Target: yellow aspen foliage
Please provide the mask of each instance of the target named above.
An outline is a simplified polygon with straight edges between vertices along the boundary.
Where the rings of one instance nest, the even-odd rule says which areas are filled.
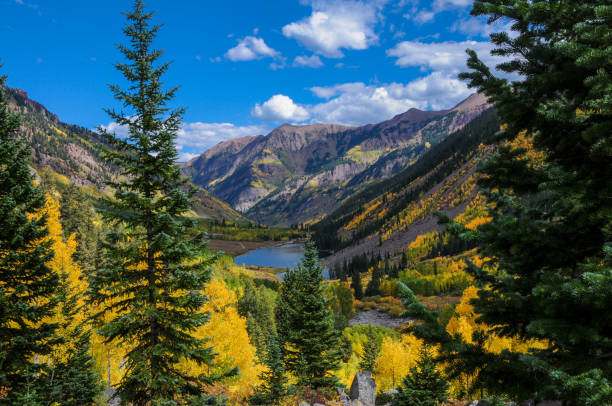
[[[86,283],[83,279],[80,267],[72,258],[77,246],[74,234],[65,239],[60,219],[60,210],[59,203],[47,194],[44,208],[34,215],[39,217],[46,216],[48,235],[44,237],[43,242],[50,242],[53,253],[53,257],[47,262],[47,266],[60,277],[65,289],[67,300],[73,300],[76,308],[82,308],[84,303],[84,293],[87,287]],[[87,316],[86,311],[79,311],[70,320],[64,312],[66,301],[62,301],[56,308],[54,314],[46,322],[58,323],[59,327],[56,333],[63,337],[70,337],[69,332],[75,330],[80,323],[84,321]],[[41,361],[52,364],[54,360],[66,361],[69,356],[75,352],[76,343],[66,340],[65,342],[55,347],[49,357]]]
[[[466,228],[475,231],[480,225],[488,223],[492,220],[492,217],[476,217],[465,225]]]
[[[381,204],[382,200],[377,201],[369,204],[369,206],[364,206],[365,210],[360,214],[354,217],[344,228],[347,232],[348,231],[354,228],[375,211]]]
[[[197,373],[207,375],[212,375],[224,373],[235,367],[239,367],[239,373],[237,377],[230,378],[224,383],[225,393],[230,401],[237,401],[245,398],[252,393],[252,388],[259,384],[258,376],[264,368],[257,363],[255,347],[251,343],[247,331],[246,319],[239,315],[236,307],[237,299],[235,292],[229,289],[221,279],[213,279],[207,285],[205,292],[209,300],[201,310],[209,312],[210,320],[196,331],[194,335],[200,338],[208,338],[217,355],[215,359],[215,366],[209,370],[207,366],[200,366],[192,362],[184,362],[181,367],[192,374]]]
[[[533,144],[533,136],[527,134],[526,130],[522,130],[513,140],[506,143],[506,145],[515,150],[517,149],[521,149],[525,150],[520,157],[529,161],[531,166],[535,167],[539,167],[543,165],[545,161],[546,157],[545,153],[535,148]]]
[[[78,264],[72,259],[78,245],[74,234],[65,239],[60,219],[61,215],[59,202],[47,193],[44,208],[32,216],[46,216],[48,234],[43,241],[50,241],[53,252],[53,256],[46,265],[59,275],[64,285],[67,299],[72,300],[77,311],[70,321],[63,312],[66,302],[62,302],[56,309],[54,314],[49,321],[60,324],[56,334],[65,338],[71,337],[71,332],[89,328],[89,324],[85,322],[93,309],[86,307],[84,294],[87,288],[87,283]],[[91,337],[91,346],[92,354],[96,368],[106,382],[110,374],[110,384],[119,382],[122,375],[120,365],[124,353],[115,345],[104,344],[104,338],[94,332]],[[67,339],[65,342],[55,347],[50,355],[40,361],[51,364],[55,361],[66,361],[69,356],[75,352],[76,343]]]
[[[423,342],[410,334],[402,335],[401,340],[396,339],[392,337],[386,337],[383,339],[379,355],[375,368],[376,372],[375,376],[377,385],[377,390],[382,391],[396,388],[408,373],[410,368],[416,365],[423,343]]]
[[[487,333],[487,339],[484,346],[485,351],[497,354],[504,350],[508,350],[514,352],[527,352],[529,348],[538,348],[542,349],[548,347],[547,343],[534,340],[526,341],[508,337],[501,337],[491,332],[492,327],[481,323],[477,323],[478,314],[474,312],[474,308],[469,302],[478,296],[478,289],[474,286],[467,287],[462,296],[461,302],[456,306],[456,314],[449,322],[446,328],[448,333],[452,335],[460,335],[466,343],[474,344],[473,333],[478,331]]]

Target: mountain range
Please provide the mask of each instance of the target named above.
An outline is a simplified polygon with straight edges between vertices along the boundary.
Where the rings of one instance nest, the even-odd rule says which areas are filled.
[[[266,135],[244,137],[222,142],[199,156],[182,165],[182,170],[196,184],[210,191],[247,217],[264,224],[284,226],[315,222],[337,207],[345,200],[374,182],[391,177],[417,161],[423,154],[453,133],[459,130],[491,106],[483,95],[474,94],[451,109],[439,111],[426,111],[412,109],[381,123],[355,127],[327,124],[296,125],[284,124]]]
[[[21,123],[19,134],[32,148],[32,167],[40,174],[44,171],[50,171],[57,175],[56,179],[72,182],[88,191],[91,196],[101,192],[107,192],[106,181],[119,176],[118,169],[109,164],[102,155],[102,151],[107,145],[103,137],[94,131],[75,125],[64,123],[44,106],[28,97],[24,90],[5,87],[9,111],[19,114]],[[203,217],[245,222],[250,221],[226,203],[210,194],[207,190],[192,184],[196,188],[194,210],[196,214]]]
[[[432,212],[439,209],[453,217],[464,212],[476,195],[474,171],[477,161],[488,151],[480,144],[499,127],[494,110],[482,95],[474,94],[450,110],[424,111],[413,109],[378,124],[355,127],[330,124],[282,125],[268,134],[234,139],[221,143],[181,166],[197,190],[194,211],[199,216],[247,223],[253,221],[271,225],[306,224],[315,232],[319,248],[331,254],[325,261],[327,265],[365,251],[394,255],[419,235],[440,229]],[[21,116],[20,134],[32,146],[33,168],[39,172],[50,171],[95,193],[107,192],[106,181],[121,174],[101,156],[105,140],[94,131],[65,123],[21,90],[6,88],[10,109]]]

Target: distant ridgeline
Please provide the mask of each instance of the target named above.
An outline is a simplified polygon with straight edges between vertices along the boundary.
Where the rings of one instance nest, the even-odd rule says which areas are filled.
[[[25,91],[5,87],[9,103],[9,109],[20,114],[21,122],[20,134],[29,141],[33,154],[33,164],[39,169],[48,168],[59,174],[63,175],[79,186],[89,186],[102,187],[105,181],[111,178],[114,169],[100,156],[99,145],[107,145],[100,135],[83,127],[64,123],[59,120],[58,116],[50,112],[41,104],[30,99]]]
[[[55,183],[73,183],[78,186],[84,186],[88,195],[106,192],[106,182],[114,177],[118,176],[118,169],[102,157],[102,147],[109,147],[103,138],[95,132],[79,126],[65,123],[39,103],[29,98],[27,93],[20,89],[5,87],[10,112],[19,113],[21,121],[20,134],[28,143],[32,149],[32,164],[39,174],[45,176],[46,180]],[[204,189],[192,184],[196,188],[194,212],[203,217],[242,222],[249,222],[246,218],[222,201],[213,196]]]

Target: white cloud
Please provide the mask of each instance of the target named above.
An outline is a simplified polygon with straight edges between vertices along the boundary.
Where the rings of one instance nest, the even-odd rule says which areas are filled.
[[[411,8],[410,12],[404,15],[405,18],[413,20],[418,24],[428,23],[434,21],[436,14],[446,10],[457,9],[462,9],[473,5],[473,0],[434,0],[431,9],[426,9],[418,10],[417,4],[413,3],[413,7]]]
[[[264,134],[268,132],[268,127],[260,125],[237,126],[231,123],[215,123],[193,122],[184,124],[178,132],[176,141],[177,149],[183,153],[192,152],[200,152],[210,148],[220,142],[235,138],[254,135]]]
[[[414,21],[418,23],[418,24],[422,24],[433,21],[435,16],[435,13],[431,11],[421,10],[423,11],[420,11],[413,17]],[[407,14],[406,17],[410,17]]]
[[[270,63],[269,67],[273,70],[278,70],[283,69],[287,67],[286,62],[287,61],[282,60],[279,62],[274,62]]]
[[[332,123],[350,125],[362,125],[387,120],[412,108],[427,110],[441,110],[453,107],[474,92],[468,88],[465,82],[458,80],[454,74],[446,72],[434,72],[424,77],[416,79],[406,84],[396,83],[369,85],[361,82],[345,83],[323,87],[319,86],[310,88],[314,96],[324,100],[312,105],[299,105],[285,95],[275,95],[262,105],[256,104],[252,111],[254,117],[267,121],[278,122],[283,121]]]
[[[264,121],[275,122],[279,122],[283,121],[288,122],[299,122],[307,120],[310,116],[307,110],[303,107],[294,103],[292,99],[285,95],[277,94],[272,97],[261,105],[257,102],[251,113],[251,115]]]
[[[197,157],[201,154],[186,152],[181,152],[180,154],[179,152],[178,162],[187,162],[192,159]]]
[[[438,11],[445,10],[453,8],[464,8],[473,5],[474,1],[472,0],[435,0],[433,5],[433,9]]]
[[[512,22],[499,20],[491,24],[487,24],[487,20],[484,18],[472,18],[474,17],[455,21],[450,28],[450,32],[459,32],[467,35],[471,37],[479,37],[488,38],[493,33],[506,31],[511,37],[517,36],[516,32],[511,30]]]
[[[38,9],[39,7],[39,5],[31,3],[27,3],[23,0],[14,0],[14,4],[15,3],[19,5],[34,9]]]
[[[176,147],[179,154],[179,161],[182,162],[190,159],[200,154],[204,151],[221,142],[231,139],[269,133],[269,128],[264,125],[257,125],[237,126],[231,123],[214,123],[192,122],[190,123],[183,123],[177,134]],[[127,126],[121,126],[114,122],[104,125],[99,126],[110,133],[115,133],[118,137],[126,139],[129,134]]]
[[[391,49],[387,51],[387,55],[393,57],[397,58],[395,64],[401,67],[420,67],[423,71],[432,70],[448,73],[457,73],[467,70],[466,62],[467,58],[466,49],[471,49],[476,51],[481,59],[489,66],[497,65],[504,60],[500,57],[491,55],[490,52],[493,46],[490,42],[465,41],[461,42],[443,42],[425,43],[417,41],[404,41],[399,43]]]
[[[238,45],[228,50],[224,56],[232,61],[246,61],[268,57],[275,57],[281,54],[277,51],[271,48],[265,43],[263,39],[251,36],[248,36],[238,41]]]
[[[293,66],[296,67],[301,67],[299,66],[305,67],[318,68],[323,66],[324,65],[320,58],[316,55],[311,55],[313,56],[298,56],[294,59]]]
[[[103,130],[120,138],[125,139],[129,136],[129,133],[128,126],[120,125],[118,123],[114,122],[110,122],[109,124],[105,125],[101,125],[98,127],[102,130]],[[97,132],[97,129],[92,130]]]
[[[366,2],[346,0],[311,0],[312,14],[308,17],[296,22],[291,23],[283,27],[282,32],[286,37],[295,39],[301,44],[312,51],[321,55],[332,58],[338,58],[343,57],[342,49],[363,50],[377,42],[378,38],[374,30],[381,17],[378,12],[387,0],[375,0]]]
[[[312,116],[312,121],[353,125],[360,125],[384,121],[411,108],[440,110],[452,107],[472,93],[463,82],[451,76],[439,72],[435,72],[425,77],[415,80],[406,84],[394,83],[382,85],[367,85],[361,82],[341,84],[328,87],[314,87],[310,89],[316,96],[328,100],[308,108]]]

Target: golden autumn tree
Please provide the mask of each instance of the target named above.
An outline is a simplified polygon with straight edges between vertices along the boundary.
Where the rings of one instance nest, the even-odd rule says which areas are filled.
[[[256,350],[255,346],[251,344],[247,331],[247,323],[245,318],[239,315],[237,308],[237,297],[235,292],[229,289],[221,279],[213,279],[207,285],[205,292],[208,299],[202,310],[209,313],[209,321],[195,332],[194,336],[199,339],[207,339],[218,353],[213,366],[201,365],[186,360],[181,364],[181,368],[196,374],[202,374],[208,377],[232,375],[231,371],[235,369],[237,373],[216,385],[220,391],[224,392],[230,400],[242,400],[253,393],[253,387],[257,386],[259,382],[258,376],[264,368],[257,363]]]
[[[84,303],[84,296],[87,286],[79,266],[73,259],[77,246],[74,234],[65,239],[60,218],[60,207],[57,201],[47,193],[44,207],[35,216],[46,217],[48,234],[40,243],[49,243],[54,253],[47,265],[60,279],[59,304],[46,322],[57,324],[56,336],[60,339],[59,344],[52,347],[52,352],[39,360],[49,366],[51,372],[46,379],[45,399],[51,403],[56,402],[63,405],[74,406],[93,404],[94,397],[100,392],[99,377],[95,370],[95,366],[90,353],[90,328],[87,322],[88,313]]]
[[[477,322],[479,316],[475,311],[471,301],[478,297],[478,288],[474,286],[469,286],[463,293],[460,304],[456,308],[455,315],[448,323],[446,329],[449,334],[461,336],[462,340],[470,344],[476,344],[475,333],[482,333],[483,337],[486,337],[483,343],[484,349],[488,352],[498,354],[505,350],[525,353],[531,348],[538,348],[543,349],[547,347],[547,343],[534,340],[525,341],[517,338],[501,337],[493,332],[495,326],[490,326]]]
[[[394,389],[400,384],[402,380],[408,373],[411,367],[415,366],[420,354],[423,345],[422,341],[409,334],[404,334],[399,340],[392,337],[385,337],[382,343],[380,353],[375,366],[377,387],[380,391],[385,391],[389,389]]]

